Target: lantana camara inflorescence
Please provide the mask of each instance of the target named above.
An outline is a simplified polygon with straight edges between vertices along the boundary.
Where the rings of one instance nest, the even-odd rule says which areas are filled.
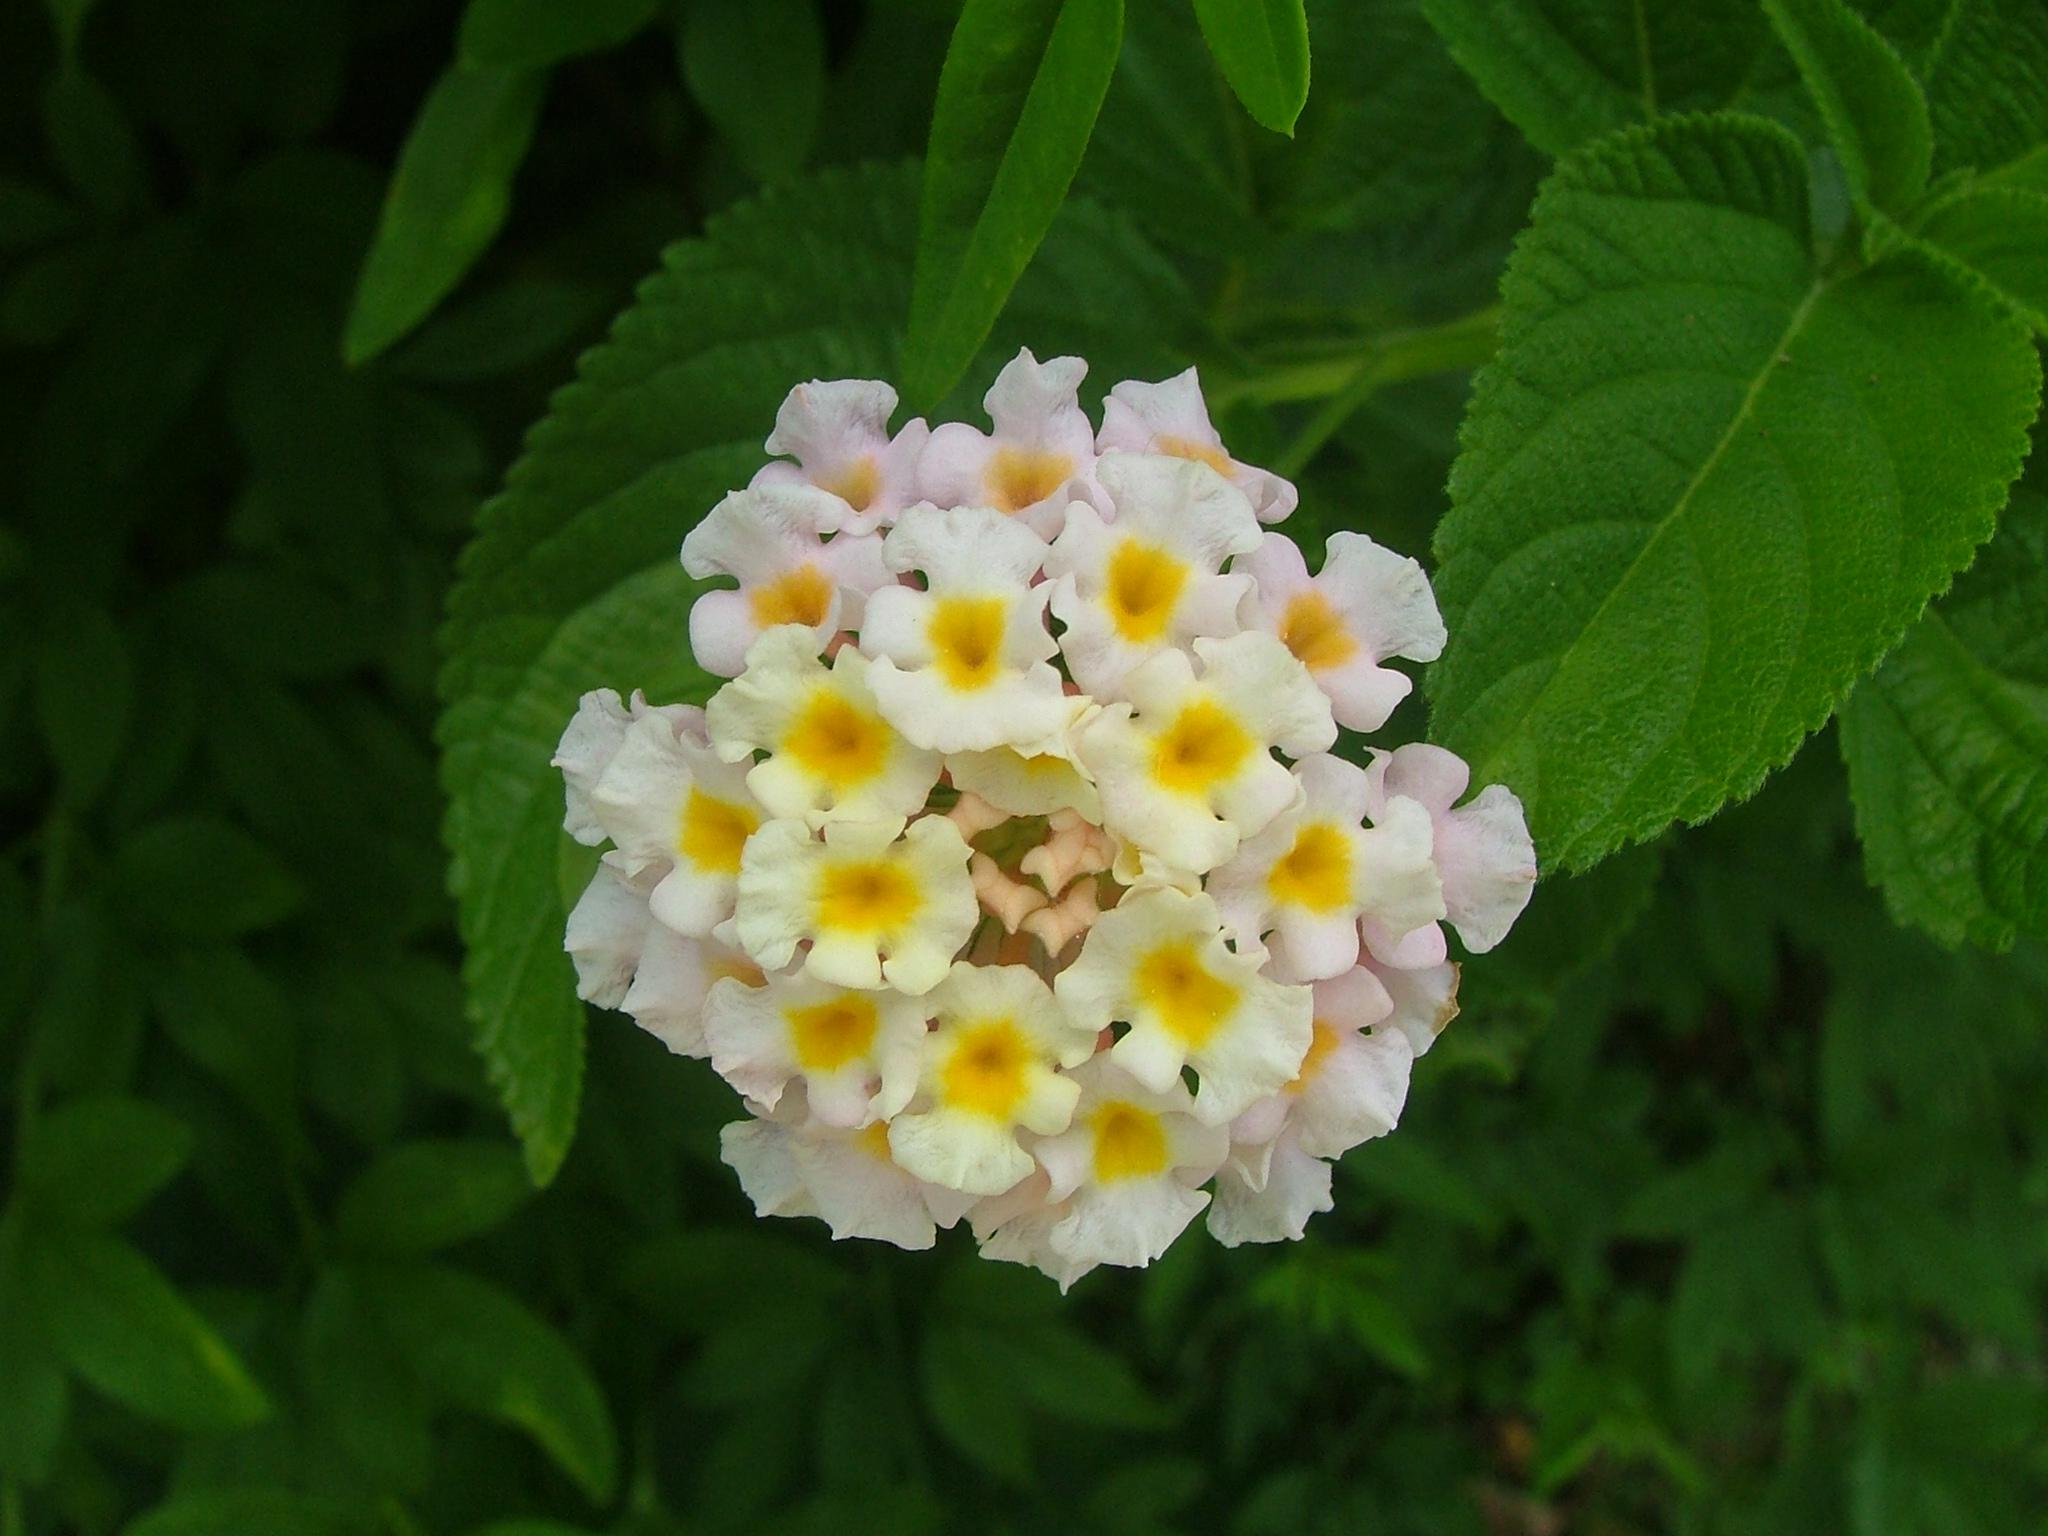
[[[1296,1238],[1331,1202],[1331,1159],[1395,1126],[1413,1063],[1457,1010],[1445,925],[1473,952],[1496,945],[1527,902],[1537,869],[1518,800],[1499,785],[1466,800],[1467,765],[1429,744],[1370,751],[1366,767],[1332,754],[1340,730],[1377,731],[1412,685],[1388,660],[1432,661],[1446,638],[1424,571],[1358,533],[1335,533],[1317,573],[1275,525],[1296,507],[1293,485],[1228,455],[1193,374],[1114,386],[1097,429],[1078,402],[1085,363],[1025,352],[1004,368],[985,399],[993,430],[916,420],[890,433],[896,393],[880,381],[814,381],[791,391],[764,446],[776,458],[709,512],[681,546],[689,574],[735,581],[696,600],[688,631],[699,664],[728,680],[704,709],[587,693],[559,746],[571,836],[606,850],[566,929],[584,999],[626,1012],[678,1053],[705,1058],[743,1097],[748,1116],[723,1130],[722,1152],[761,1215],[820,1216],[834,1233],[921,1248],[964,1219],[988,1257],[1034,1265],[1065,1286],[1099,1264],[1144,1265],[1201,1213],[1224,1244]]]

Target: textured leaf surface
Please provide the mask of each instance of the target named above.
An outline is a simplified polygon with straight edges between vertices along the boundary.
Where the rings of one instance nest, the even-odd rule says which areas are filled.
[[[1990,171],[2026,157],[2048,141],[2048,7],[2035,0],[1954,0],[1947,22],[1939,34],[1925,76],[1936,141],[1934,169],[1939,174],[1966,166]]]
[[[1885,39],[1840,0],[1765,0],[1766,13],[1796,63],[1844,166],[1852,192],[1883,210],[1898,212],[1908,205],[1925,186],[1932,160],[1932,134],[1926,101],[1904,62]]]
[[[547,762],[580,693],[595,686],[644,687],[656,698],[702,701],[714,683],[687,656],[685,627],[692,590],[676,562],[681,538],[719,497],[755,471],[777,406],[792,384],[814,377],[895,377],[910,280],[915,174],[908,168],[823,175],[739,208],[714,223],[707,238],[675,245],[605,344],[584,357],[577,382],[560,392],[500,495],[483,512],[450,603],[441,738],[454,888],[466,947],[469,1011],[535,1178],[550,1178],[571,1142],[581,1081],[583,1016],[561,941],[565,910],[557,890],[562,786]],[[1183,311],[1178,280],[1121,222],[1071,206],[1019,289],[1000,341],[960,393],[978,396],[1005,347],[1081,350],[1108,376],[1154,368]]]
[[[511,183],[529,145],[545,87],[545,75],[516,67],[463,65],[445,72],[428,97],[400,155],[359,282],[343,338],[344,355],[353,364],[371,359],[418,324],[461,278],[497,235],[509,209]]]
[[[973,357],[1057,214],[1082,160],[1116,62],[1123,24],[1123,0],[970,0],[953,32],[938,90],[918,221],[919,231],[903,392],[913,408],[925,409],[950,388]]]
[[[1302,0],[1194,0],[1203,36],[1235,94],[1258,123],[1277,132],[1291,134],[1310,90],[1310,51],[1308,26]]]
[[[2024,331],[1972,288],[1911,252],[1859,273],[1816,275],[1808,249],[1805,153],[1785,132],[1757,120],[1686,119],[1605,142],[1562,164],[1545,189],[1504,282],[1503,351],[1477,382],[1438,540],[1439,593],[1453,642],[1433,676],[1435,730],[1475,763],[1475,780],[1505,779],[1527,802],[1540,855],[1550,867],[1581,867],[1678,819],[1696,821],[1757,787],[1970,558],[2019,468],[2040,388],[2036,358]]]
[[[1966,940],[2003,950],[2022,934],[2048,938],[2048,632],[2048,499],[2021,491],[1982,558],[1848,701],[1842,719],[1842,740],[1868,870],[1898,920],[1918,924],[1951,945]]]
[[[1727,104],[1744,82],[1768,34],[1759,11],[1745,0],[1422,0],[1422,10],[1481,88],[1538,148],[1556,156],[1605,131],[1669,113]]]
[[[2015,187],[1967,187],[1933,202],[1915,229],[1920,238],[1962,261],[1987,280],[2040,334],[2048,335],[2048,194]]]

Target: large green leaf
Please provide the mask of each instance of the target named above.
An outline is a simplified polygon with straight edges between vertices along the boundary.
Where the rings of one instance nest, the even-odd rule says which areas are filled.
[[[421,1265],[364,1270],[359,1283],[399,1352],[428,1389],[453,1403],[525,1430],[597,1504],[608,1500],[617,1476],[618,1445],[609,1410],[588,1366],[564,1337],[499,1287],[452,1268]]]
[[[2048,938],[2048,636],[2048,500],[2021,491],[1980,561],[1851,697],[1843,712],[1842,741],[1868,867],[1896,919],[1920,925],[1952,945],[1966,939],[2002,950],[2022,934]]]
[[[561,942],[565,910],[557,890],[562,786],[547,762],[581,691],[642,686],[655,698],[702,700],[714,683],[690,661],[684,636],[692,590],[675,561],[682,536],[721,495],[752,476],[780,399],[793,384],[815,376],[894,376],[910,281],[915,175],[902,168],[831,173],[765,196],[714,221],[706,239],[675,245],[605,345],[588,354],[481,519],[451,599],[441,738],[454,888],[465,942],[469,1007],[483,1052],[538,1180],[553,1176],[572,1137],[582,1072],[582,1014]],[[1094,359],[1104,383],[1120,368],[1159,377],[1161,347],[1184,325],[1185,292],[1174,275],[1122,222],[1071,204],[1019,288],[999,341],[962,391],[984,387],[1003,347],[1074,348]]]
[[[1223,74],[1249,113],[1264,127],[1290,135],[1308,96],[1310,79],[1309,33],[1303,0],[1194,0],[1202,32]]]
[[[24,1236],[24,1275],[54,1345],[74,1371],[100,1391],[142,1413],[191,1430],[242,1427],[269,1415],[269,1399],[230,1348],[139,1251],[108,1233],[61,1227],[37,1227]]]
[[[429,95],[401,153],[360,278],[343,337],[343,352],[352,365],[376,356],[420,322],[455,285],[496,236],[509,210],[511,182],[528,148],[546,84],[546,74],[519,67],[464,65],[446,71]]]
[[[2048,194],[2020,187],[1966,186],[1931,201],[1916,224],[1915,235],[1961,261],[1986,280],[2039,334],[2048,335]]]
[[[1421,0],[1422,9],[1460,63],[1501,110],[1538,148],[1557,156],[1602,132],[1671,112],[1722,106],[1731,101],[1746,81],[1767,34],[1760,12],[1747,0]]]
[[[1935,134],[1935,173],[1968,167],[1992,170],[2039,151],[2048,137],[2048,7],[2035,0],[1952,0],[1924,75]]]
[[[1932,134],[1926,101],[1904,62],[1885,39],[1841,0],[1765,0],[1765,11],[1797,65],[1842,162],[1853,194],[1889,212],[1900,212],[1924,189],[1932,162]]]
[[[983,342],[1012,289],[1053,222],[1082,160],[1116,62],[1123,26],[1123,0],[968,0],[949,47],[936,101],[918,220],[918,239],[903,392],[915,408],[928,408],[953,385]]]
[[[1678,819],[1696,821],[1755,789],[1894,641],[1983,541],[2023,457],[2040,385],[2026,333],[1972,285],[1910,251],[1870,268],[1816,272],[1809,248],[1806,156],[1789,134],[1760,120],[1686,119],[1608,140],[1559,165],[1504,280],[1503,350],[1477,382],[1439,536],[1439,592],[1453,642],[1432,678],[1437,735],[1475,762],[1477,780],[1505,779],[1526,800],[1539,852],[1550,867],[1581,867]]]

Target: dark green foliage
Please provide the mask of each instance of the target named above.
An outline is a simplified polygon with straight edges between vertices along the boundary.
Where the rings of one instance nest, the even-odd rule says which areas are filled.
[[[51,0],[0,23],[0,1536],[752,1536],[757,1533],[2021,1536],[2048,1507],[2048,593],[2039,469],[2014,499],[2048,294],[2048,12],[2032,0],[973,1],[842,4]],[[1422,556],[1436,543],[1453,650],[1396,732],[1436,731],[1529,801],[1548,874],[1511,940],[1465,965],[1463,1014],[1419,1067],[1403,1127],[1339,1165],[1336,1209],[1299,1246],[1222,1251],[1197,1232],[1145,1274],[1098,1273],[1068,1296],[947,1236],[927,1254],[828,1242],[817,1223],[756,1221],[716,1154],[732,1095],[701,1065],[574,1001],[558,933],[587,865],[565,855],[548,755],[576,693],[603,684],[699,698],[674,550],[693,519],[752,470],[781,393],[812,374],[875,373],[964,416],[1016,346],[1090,357],[1089,393],[1196,363],[1232,447],[1299,479],[1303,543],[1348,526]]]

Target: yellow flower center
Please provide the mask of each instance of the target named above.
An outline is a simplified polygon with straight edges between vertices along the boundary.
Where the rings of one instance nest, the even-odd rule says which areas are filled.
[[[1229,456],[1218,447],[1207,445],[1188,438],[1172,435],[1166,435],[1155,438],[1154,449],[1159,453],[1203,463],[1227,478],[1234,468]]]
[[[1142,645],[1162,638],[1190,574],[1188,564],[1161,547],[1126,537],[1113,552],[1107,565],[1106,605],[1117,631],[1125,640]]]
[[[1034,1058],[1026,1039],[1009,1018],[978,1023],[963,1030],[942,1071],[942,1094],[947,1104],[1007,1122],[1011,1120],[1026,1091],[1026,1073]]]
[[[1167,1138],[1159,1116],[1133,1103],[1113,1101],[1101,1105],[1092,1118],[1095,1176],[1099,1183],[1154,1176],[1167,1170],[1169,1157]]]
[[[999,674],[1007,604],[1001,597],[954,596],[937,599],[927,633],[939,671],[953,689],[964,692],[982,689],[994,681]]]
[[[1051,496],[1072,473],[1073,462],[1070,456],[1053,452],[1002,447],[993,454],[983,478],[991,505],[1005,514],[1015,514]]]
[[[1235,774],[1254,750],[1254,740],[1228,712],[1209,700],[1199,699],[1184,707],[1155,742],[1152,770],[1154,779],[1163,787],[1182,794],[1201,795]]]
[[[1321,1070],[1328,1056],[1338,1042],[1339,1034],[1336,1028],[1319,1018],[1312,1022],[1312,1038],[1296,1077],[1287,1085],[1285,1091],[1291,1094],[1299,1094]]]
[[[1337,824],[1325,821],[1301,825],[1291,850],[1273,865],[1268,877],[1268,891],[1278,904],[1297,906],[1321,915],[1343,909],[1350,900],[1352,880],[1352,847]]]
[[[817,921],[821,930],[870,934],[898,931],[917,913],[923,901],[915,878],[898,864],[888,860],[851,860],[827,866],[820,877],[817,898]]]
[[[825,622],[835,590],[834,582],[815,565],[806,563],[771,582],[758,587],[750,595],[750,607],[756,623],[764,628],[782,624],[798,624],[814,628]]]
[[[1360,649],[1358,643],[1345,627],[1339,614],[1322,594],[1311,588],[1303,590],[1290,599],[1283,613],[1279,636],[1291,653],[1313,672],[1343,664]]]
[[[693,787],[689,792],[679,818],[677,848],[683,859],[699,870],[719,874],[735,874],[740,870],[743,846],[760,824],[760,818],[745,806],[711,796]]]
[[[873,455],[863,455],[834,474],[821,479],[816,483],[822,488],[844,500],[857,513],[866,512],[879,487],[880,473]]]
[[[886,765],[889,749],[889,727],[877,716],[861,710],[830,688],[819,688],[792,724],[783,745],[808,772],[840,789],[857,785],[878,775]]]
[[[1164,1028],[1192,1049],[1202,1047],[1228,1019],[1239,1001],[1239,988],[1211,973],[1202,963],[1192,943],[1183,941],[1155,948],[1142,959],[1136,969],[1136,989],[1140,1000]]]
[[[863,997],[852,996],[785,1010],[799,1064],[805,1071],[828,1072],[838,1070],[868,1053],[878,1028],[878,1014],[873,1001]]]

